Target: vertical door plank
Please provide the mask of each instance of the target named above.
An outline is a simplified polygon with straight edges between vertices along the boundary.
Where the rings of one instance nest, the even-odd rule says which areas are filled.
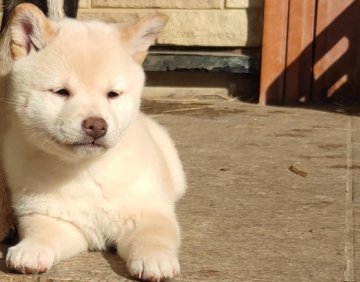
[[[264,24],[263,39],[262,58],[261,71],[260,94],[259,103],[263,105],[275,103],[283,103],[284,87],[284,73],[286,65],[286,52],[287,38],[288,22],[289,0],[265,0],[264,5]]]
[[[313,46],[315,27],[316,0],[290,0],[287,54],[285,84],[285,103],[289,104],[296,103],[300,101],[304,102],[309,100],[311,91],[312,77]]]

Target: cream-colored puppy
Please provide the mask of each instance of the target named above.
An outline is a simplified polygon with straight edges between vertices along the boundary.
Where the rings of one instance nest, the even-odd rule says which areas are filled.
[[[180,241],[178,224],[174,210],[174,203],[185,192],[185,181],[182,166],[172,141],[164,129],[139,111],[140,98],[144,83],[144,74],[141,64],[149,47],[163,28],[167,20],[165,16],[157,15],[145,18],[133,25],[106,24],[101,22],[83,22],[67,19],[57,22],[49,21],[34,5],[24,4],[17,7],[11,23],[11,49],[14,60],[9,79],[9,95],[12,105],[8,110],[11,123],[5,137],[3,149],[6,173],[13,199],[13,207],[19,222],[20,243],[9,249],[6,260],[10,268],[22,273],[37,273],[44,272],[63,259],[76,255],[87,250],[103,250],[110,245],[115,245],[119,254],[126,262],[129,272],[137,278],[158,281],[179,274],[178,249]]]

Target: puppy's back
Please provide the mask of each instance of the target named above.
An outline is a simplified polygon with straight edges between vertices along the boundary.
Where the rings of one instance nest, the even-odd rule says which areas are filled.
[[[175,191],[176,200],[182,197],[186,190],[186,179],[181,162],[174,144],[169,135],[166,129],[160,125],[155,121],[151,118],[143,114],[141,117],[146,127],[149,131],[157,146],[160,150],[168,166],[171,175],[171,179],[173,179],[173,187]]]

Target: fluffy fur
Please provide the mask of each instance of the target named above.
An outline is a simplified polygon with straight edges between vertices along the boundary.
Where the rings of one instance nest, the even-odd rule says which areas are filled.
[[[3,150],[6,173],[11,190],[13,207],[19,222],[20,243],[9,249],[6,260],[10,268],[22,273],[38,273],[46,271],[61,260],[87,250],[103,250],[110,245],[115,245],[119,255],[125,260],[130,274],[141,279],[158,281],[179,274],[179,264],[177,254],[180,242],[179,227],[173,206],[185,191],[185,179],[181,163],[173,143],[164,128],[139,111],[140,99],[144,83],[144,73],[140,64],[145,56],[146,52],[166,23],[166,17],[159,15],[148,17],[133,25],[112,25],[99,22],[81,22],[68,19],[57,22],[49,21],[35,6],[24,4],[18,6],[11,24],[11,49],[14,60],[9,81],[9,100],[11,104],[8,109],[10,124],[5,136]],[[102,118],[107,124],[106,135],[94,141],[85,131],[82,122],[91,117]]]

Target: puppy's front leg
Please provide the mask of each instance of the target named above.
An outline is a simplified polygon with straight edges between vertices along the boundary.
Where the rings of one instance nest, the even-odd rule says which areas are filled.
[[[53,265],[61,260],[75,255],[87,249],[87,243],[85,239],[78,229],[71,224],[61,220],[41,215],[28,215],[19,218],[19,233],[21,240],[16,246],[9,248],[6,259],[7,266],[11,269],[24,274],[42,273],[50,269]]]
[[[161,281],[175,276],[179,274],[180,270],[178,259],[178,249],[180,241],[179,227],[174,214],[170,216],[155,212],[143,212],[141,217],[133,219],[133,224],[132,228],[126,231],[117,242],[117,247],[119,255],[126,261],[128,270],[133,277],[148,281]]]

